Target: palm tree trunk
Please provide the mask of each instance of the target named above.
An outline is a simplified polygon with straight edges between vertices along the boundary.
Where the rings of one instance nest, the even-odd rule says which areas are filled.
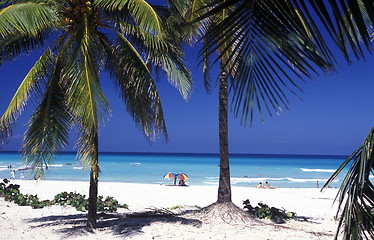
[[[92,158],[90,174],[90,185],[89,189],[88,210],[88,227],[95,229],[97,225],[97,208],[98,186],[98,175],[99,171],[98,160],[98,136],[97,131],[94,135],[94,147],[95,149]]]
[[[229,158],[228,135],[228,75],[221,63],[219,85],[219,133],[220,155],[220,173],[218,193],[218,198],[217,202],[231,202],[231,192],[230,175]]]

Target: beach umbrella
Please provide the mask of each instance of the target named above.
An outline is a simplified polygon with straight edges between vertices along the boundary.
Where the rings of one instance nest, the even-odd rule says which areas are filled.
[[[179,173],[176,175],[176,179],[177,178],[181,180],[185,180],[188,179],[188,176],[184,173]]]
[[[166,179],[175,178],[177,174],[169,172],[165,174],[164,177]]]

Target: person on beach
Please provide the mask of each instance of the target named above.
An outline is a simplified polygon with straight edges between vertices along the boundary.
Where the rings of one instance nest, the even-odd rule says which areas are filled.
[[[20,179],[24,179],[24,172],[22,172],[20,178]]]
[[[270,182],[265,181],[267,182],[264,184],[266,184],[265,188],[270,188],[271,187],[269,183]]]
[[[318,189],[319,187],[319,181],[317,179],[316,185]]]
[[[15,177],[15,170],[12,170],[11,173],[11,179],[14,179]]]
[[[263,188],[262,182],[258,182],[260,183],[256,186],[259,188]]]
[[[186,185],[184,180],[182,179],[180,180],[179,181],[179,186],[185,186]]]

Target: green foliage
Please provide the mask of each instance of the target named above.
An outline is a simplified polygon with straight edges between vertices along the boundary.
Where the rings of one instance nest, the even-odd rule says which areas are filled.
[[[9,184],[10,181],[6,179],[3,179],[3,181],[0,185],[0,197],[5,197],[3,198],[7,201],[13,202],[21,206],[30,206],[33,208],[43,208],[44,206],[48,206],[52,204],[51,201],[47,200],[40,201],[37,195],[33,195],[23,194],[19,192],[20,185],[14,184]]]
[[[272,219],[270,220],[279,219],[286,220],[293,219],[297,219],[296,214],[295,212],[288,212],[287,213],[285,209],[280,209],[273,207],[269,207],[269,206],[265,204],[260,202],[257,207],[252,207],[249,200],[248,199],[244,201],[243,200],[244,209],[247,209],[250,213],[258,218],[263,219]]]
[[[102,212],[113,212],[117,211],[117,208],[121,208],[128,209],[128,205],[126,204],[121,205],[117,200],[112,197],[106,197],[104,201],[103,198],[103,196],[99,196],[97,202],[97,211]]]
[[[66,192],[62,192],[62,193],[55,195],[53,202],[58,205],[65,206],[65,205],[69,205],[76,208],[76,210],[85,212],[88,208],[87,209],[88,204],[88,200],[85,197],[85,195],[82,195],[78,193],[72,192],[68,193]]]
[[[233,104],[232,108],[235,116],[242,116],[242,123],[251,122],[256,107],[263,121],[263,112],[267,111],[271,117],[273,113],[277,114],[289,105],[287,94],[298,94],[300,90],[297,79],[306,79],[320,74],[319,69],[328,74],[336,70],[335,65],[341,59],[331,50],[340,49],[348,63],[352,61],[352,55],[358,59],[364,57],[363,44],[369,51],[373,45],[373,32],[374,14],[372,0],[332,0],[326,1],[304,0],[297,1],[281,0],[255,1],[231,0],[215,0],[211,1],[203,0],[180,0],[176,2],[184,3],[188,8],[185,12],[192,12],[191,22],[202,26],[204,45],[199,55],[204,63],[207,57],[207,65],[204,69],[210,70],[217,61],[223,62],[229,70],[233,79],[231,88]],[[215,61],[209,61],[209,57],[215,57]],[[213,56],[218,49],[219,57]]]
[[[20,185],[14,184],[9,184],[10,181],[4,178],[3,181],[0,185],[0,197],[3,197],[7,201],[13,202],[21,206],[30,206],[33,208],[43,208],[44,206],[57,205],[64,206],[68,205],[76,208],[76,210],[84,212],[88,210],[88,199],[86,199],[86,196],[79,193],[67,192],[62,192],[56,195],[52,201],[46,200],[40,201],[37,195],[33,195],[23,194],[19,192]],[[121,205],[117,200],[112,197],[107,197],[99,196],[97,202],[97,211],[102,212],[116,212],[118,208],[128,209],[128,205],[126,204]]]
[[[374,157],[373,153],[374,149],[374,129],[373,127],[360,147],[348,157],[330,178],[322,188],[326,188],[342,171],[344,169],[349,166],[349,168],[343,180],[335,200],[338,201],[338,209],[336,216],[339,221],[336,237],[343,229],[343,239],[374,239],[374,214],[373,210],[374,202],[374,185],[370,179],[374,173]]]
[[[76,208],[76,210],[84,212],[85,211],[87,211],[88,207],[88,199],[85,198],[85,195],[73,192],[67,193],[68,192],[63,192],[61,193],[56,195],[53,200],[54,204],[60,205],[62,206],[69,205]],[[126,204],[121,205],[117,200],[112,197],[106,197],[104,200],[104,196],[99,196],[97,200],[97,211],[102,212],[113,212],[117,211],[118,208],[123,208],[128,209],[128,205]]]
[[[108,72],[115,85],[126,108],[138,126],[151,141],[159,134],[167,136],[161,103],[154,76],[164,71],[170,83],[177,88],[186,100],[190,95],[193,86],[190,72],[184,64],[185,60],[182,47],[175,39],[173,25],[169,24],[169,15],[165,7],[152,5],[143,0],[138,1],[108,0],[87,1],[73,0],[69,1],[11,0],[0,2],[0,65],[6,61],[13,61],[16,57],[35,51],[42,54],[22,82],[0,120],[0,140],[5,142],[12,133],[12,129],[30,99],[34,99],[38,105],[31,118],[25,135],[23,149],[25,162],[35,167],[38,175],[42,175],[44,167],[49,165],[57,152],[61,151],[67,145],[69,132],[73,126],[78,128],[78,159],[90,166],[94,166],[94,136],[110,115],[109,103],[102,92],[100,74],[102,70]],[[96,170],[98,175],[99,169],[96,167],[90,170]]]

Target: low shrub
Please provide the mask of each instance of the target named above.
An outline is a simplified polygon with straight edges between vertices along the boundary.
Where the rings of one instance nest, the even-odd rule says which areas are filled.
[[[20,185],[14,184],[9,184],[10,181],[4,178],[3,181],[0,185],[0,197],[4,197],[4,200],[14,202],[21,206],[30,206],[33,208],[42,208],[45,206],[55,205],[59,205],[63,206],[68,205],[76,208],[76,210],[84,212],[88,210],[88,199],[84,198],[87,196],[77,193],[69,192],[62,192],[56,195],[52,201],[46,200],[40,201],[37,195],[25,195],[19,192]],[[102,212],[115,212],[119,208],[123,208],[128,209],[128,204],[122,204],[124,205],[119,204],[117,200],[112,197],[107,197],[99,196],[97,202],[97,211]]]
[[[280,209],[273,207],[269,207],[269,206],[265,204],[260,202],[257,207],[252,207],[249,200],[248,199],[244,201],[243,200],[244,209],[248,210],[252,215],[258,218],[263,219],[279,220],[280,219],[284,220],[293,219],[297,219],[296,214],[295,212],[288,212],[287,213],[285,209]]]
[[[62,192],[59,194],[55,195],[53,202],[55,204],[63,206],[68,205],[76,208],[76,210],[85,212],[88,208],[87,209],[88,204],[88,200],[85,197],[85,195],[73,192],[68,193],[66,192]]]
[[[118,208],[121,208],[128,209],[128,205],[126,204],[121,205],[117,200],[112,197],[106,197],[104,201],[103,198],[103,196],[99,196],[97,202],[97,211],[102,212],[116,212]]]

